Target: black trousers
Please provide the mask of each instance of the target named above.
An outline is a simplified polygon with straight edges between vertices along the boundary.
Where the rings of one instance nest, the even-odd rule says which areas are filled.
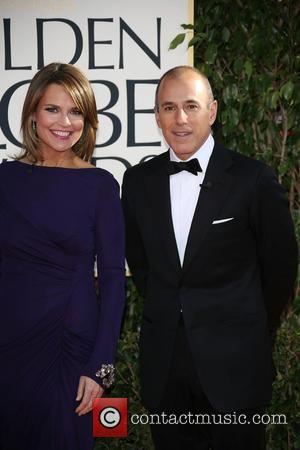
[[[253,423],[252,418],[254,414],[263,414],[263,409],[240,411],[221,413],[215,410],[209,402],[202,389],[195,369],[193,359],[186,336],[182,320],[178,327],[174,349],[174,353],[170,372],[165,392],[158,408],[149,413],[155,414],[153,422],[161,424],[151,425],[151,433],[156,450],[265,450],[265,433],[264,426]],[[168,419],[172,421],[180,419],[180,424],[165,424]],[[245,424],[239,424],[237,420],[242,420]]]

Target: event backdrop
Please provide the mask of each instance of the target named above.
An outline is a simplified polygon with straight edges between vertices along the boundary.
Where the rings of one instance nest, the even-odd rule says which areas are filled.
[[[161,75],[172,66],[183,64],[192,64],[192,54],[184,45],[175,50],[168,50],[170,42],[180,31],[180,24],[193,22],[193,0],[9,0],[0,0],[1,27],[0,34],[0,53],[1,57],[0,78],[0,161],[11,158],[19,153],[21,137],[19,131],[22,105],[29,82],[38,69],[51,62],[57,61],[75,64],[83,70],[92,83],[96,98],[100,124],[94,156],[96,164],[112,172],[120,183],[125,168],[166,150],[160,131],[156,126],[153,112],[154,94],[157,82]]]

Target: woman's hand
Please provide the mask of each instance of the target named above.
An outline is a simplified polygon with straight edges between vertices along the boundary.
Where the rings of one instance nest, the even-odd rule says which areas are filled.
[[[81,376],[79,382],[77,393],[76,401],[81,401],[81,402],[76,409],[75,412],[80,416],[87,413],[91,411],[93,406],[93,399],[103,396],[104,389],[97,383],[92,379],[86,376]]]

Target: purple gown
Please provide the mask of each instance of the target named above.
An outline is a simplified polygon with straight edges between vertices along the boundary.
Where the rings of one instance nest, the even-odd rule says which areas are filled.
[[[91,412],[79,418],[74,412],[79,403],[75,399],[80,375],[86,375],[99,382],[94,373],[103,365],[114,361],[124,302],[124,252],[123,219],[120,204],[118,186],[111,174],[101,169],[75,169],[33,166],[17,161],[0,164],[0,255],[1,259],[0,288],[0,450],[91,450],[93,445]],[[97,259],[100,299],[96,295],[93,274],[95,255]]]

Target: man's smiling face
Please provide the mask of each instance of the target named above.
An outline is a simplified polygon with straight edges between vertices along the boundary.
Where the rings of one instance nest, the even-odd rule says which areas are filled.
[[[217,102],[211,98],[207,83],[203,79],[200,75],[188,69],[177,75],[164,78],[159,88],[157,99],[156,114],[157,125],[161,128],[166,141],[180,159],[185,160],[189,158],[201,147],[208,137],[211,131],[211,126],[215,120],[217,112]]]

